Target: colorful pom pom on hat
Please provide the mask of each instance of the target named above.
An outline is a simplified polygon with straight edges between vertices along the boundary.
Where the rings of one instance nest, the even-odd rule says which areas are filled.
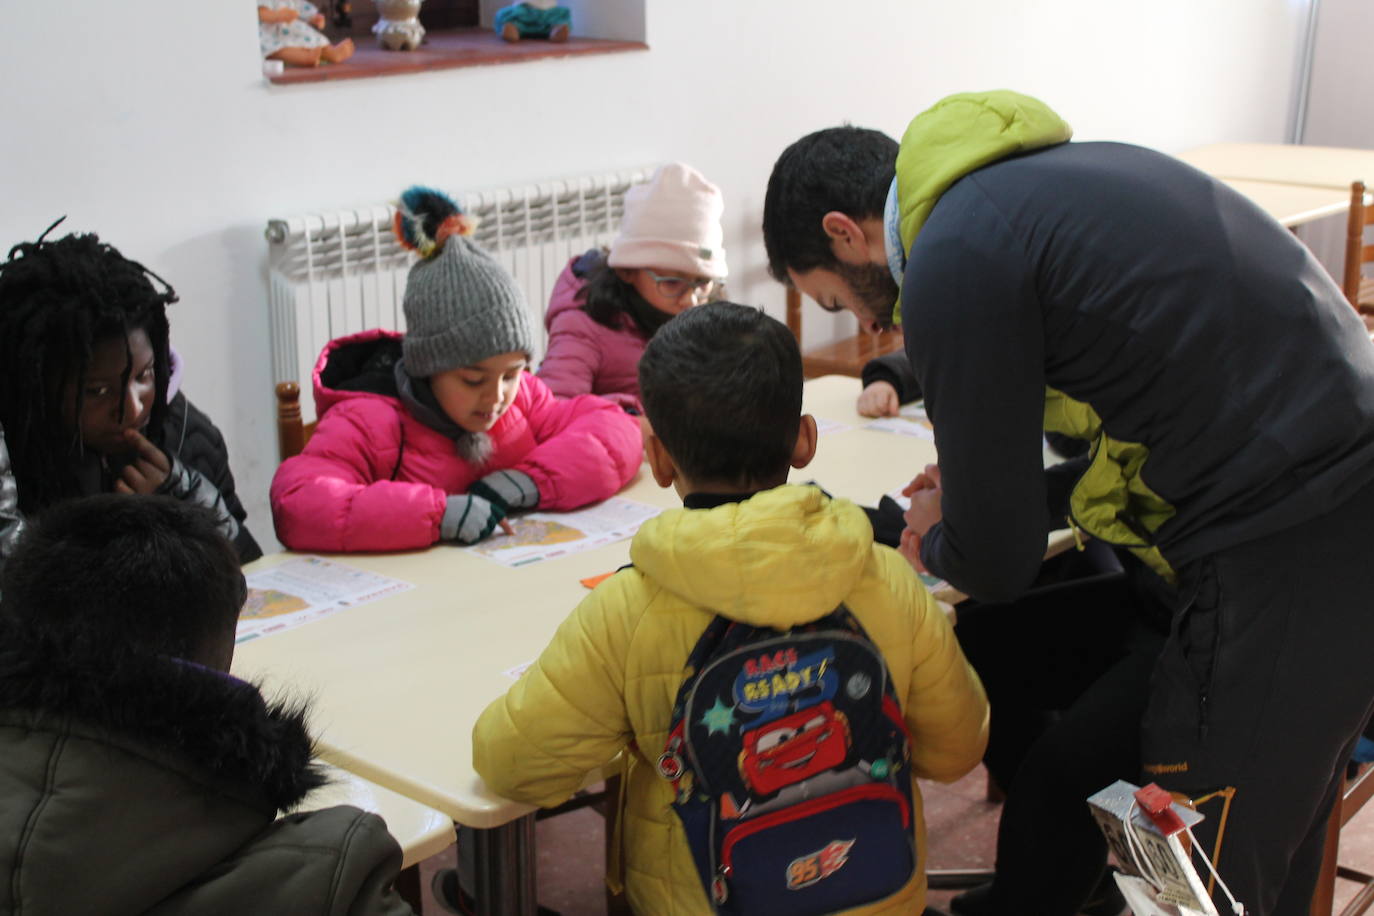
[[[447,194],[417,185],[401,193],[393,226],[400,244],[422,256],[410,269],[403,304],[407,327],[402,346],[406,372],[414,377],[428,377],[447,370],[473,365],[495,355],[512,352],[534,353],[534,334],[522,290],[505,269],[470,237],[477,224]]]
[[[396,204],[393,226],[397,239],[403,247],[415,251],[423,258],[433,257],[451,235],[470,236],[476,231],[477,221],[463,212],[456,202],[440,191],[418,185],[404,190]]]

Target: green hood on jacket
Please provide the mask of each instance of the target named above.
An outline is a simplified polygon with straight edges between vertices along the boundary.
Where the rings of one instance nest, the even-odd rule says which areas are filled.
[[[941,195],[957,180],[975,170],[1012,155],[1065,142],[1073,135],[1070,126],[1046,105],[1037,99],[1008,90],[996,90],[988,92],[952,94],[912,119],[903,136],[896,161],[898,225],[903,253],[909,252],[919,232]],[[894,307],[894,320],[900,325],[900,300]]]
[[[861,578],[872,558],[872,527],[863,511],[847,500],[831,500],[818,487],[788,485],[757,494],[745,501],[702,510],[670,510],[643,524],[632,545],[631,556],[635,567],[687,602],[751,625],[783,629],[816,619],[835,609]]]

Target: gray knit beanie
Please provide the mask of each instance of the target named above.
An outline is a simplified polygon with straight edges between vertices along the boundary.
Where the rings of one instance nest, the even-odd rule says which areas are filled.
[[[404,193],[398,205],[397,231],[403,242],[421,253],[423,258],[411,268],[403,301],[407,327],[403,342],[403,355],[407,373],[414,377],[428,377],[447,370],[475,364],[494,355],[512,352],[534,353],[534,334],[522,291],[505,269],[492,256],[464,234],[474,225],[448,197],[428,189],[413,188]]]

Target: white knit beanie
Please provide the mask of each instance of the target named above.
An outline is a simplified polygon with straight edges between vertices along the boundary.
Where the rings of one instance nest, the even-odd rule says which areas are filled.
[[[721,221],[724,205],[720,190],[697,171],[682,163],[669,163],[659,168],[648,182],[630,188],[625,195],[624,211],[617,236],[611,245],[608,260],[610,267],[663,269],[720,279],[728,276]]]

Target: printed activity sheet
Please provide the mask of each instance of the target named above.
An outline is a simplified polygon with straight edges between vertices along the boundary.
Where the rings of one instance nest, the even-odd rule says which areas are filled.
[[[315,556],[303,556],[268,569],[256,571],[247,576],[248,594],[236,631],[236,644],[299,626],[341,610],[411,589],[413,584],[362,570],[345,564]]]
[[[878,430],[925,439],[934,442],[933,427],[926,414],[923,403],[916,402],[901,407],[898,416],[877,418],[866,424],[865,428]]]
[[[599,504],[572,512],[546,513],[537,512],[509,518],[515,533],[509,535],[498,529],[489,538],[466,548],[507,567],[517,567],[563,555],[592,549],[632,537],[643,522],[658,514],[662,509],[619,497],[613,497]]]
[[[502,672],[504,676],[512,680],[518,680],[528,668],[534,664],[534,659],[512,667]]]

